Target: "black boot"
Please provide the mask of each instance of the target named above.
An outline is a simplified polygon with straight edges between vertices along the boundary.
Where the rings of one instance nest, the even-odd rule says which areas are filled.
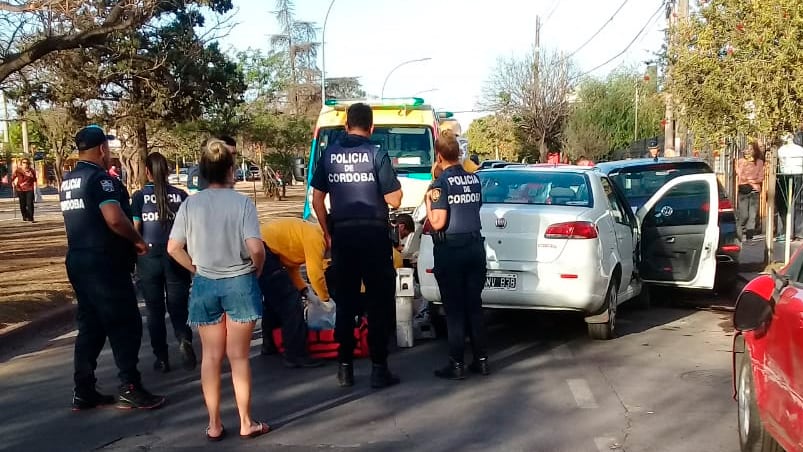
[[[476,359],[469,365],[469,370],[474,373],[480,374],[486,376],[490,374],[490,368],[487,357]]]
[[[182,360],[183,366],[185,370],[194,370],[197,365],[197,358],[193,348],[192,344],[189,340],[183,339],[180,344],[180,349],[182,356]]]
[[[386,364],[378,364],[374,363],[372,368],[371,381],[371,387],[377,389],[388,387],[400,383],[400,378],[393,374],[391,372]]]
[[[448,364],[442,368],[434,371],[434,375],[437,377],[452,380],[463,380],[465,377],[465,367],[463,363],[455,361],[452,359],[450,359]]]
[[[112,396],[99,393],[96,388],[93,387],[89,389],[75,389],[72,402],[72,410],[77,411],[94,408],[99,406],[115,404],[116,399]]]
[[[354,372],[352,363],[340,363],[339,365],[337,377],[339,386],[342,387],[350,387],[354,385]]]

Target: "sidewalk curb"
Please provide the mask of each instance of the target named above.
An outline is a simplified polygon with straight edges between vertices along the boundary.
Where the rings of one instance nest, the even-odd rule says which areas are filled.
[[[27,322],[8,327],[0,331],[0,343],[3,349],[10,349],[17,348],[20,343],[27,341],[41,333],[58,327],[66,324],[74,320],[77,304],[70,303],[56,308],[44,315]]]

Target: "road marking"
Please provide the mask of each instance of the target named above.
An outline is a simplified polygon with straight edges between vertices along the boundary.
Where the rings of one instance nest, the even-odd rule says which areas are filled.
[[[490,361],[500,361],[512,356],[537,345],[537,343],[524,343],[522,344],[517,344],[507,348],[499,351],[489,356]]]
[[[552,350],[552,354],[555,359],[560,360],[569,360],[574,358],[573,353],[568,344],[561,344],[556,346]]]
[[[598,408],[598,405],[585,379],[568,379],[567,384],[579,408],[588,409]]]
[[[616,438],[610,437],[599,437],[593,438],[598,451],[601,452],[608,452],[612,451],[621,450],[621,445],[616,442]]]

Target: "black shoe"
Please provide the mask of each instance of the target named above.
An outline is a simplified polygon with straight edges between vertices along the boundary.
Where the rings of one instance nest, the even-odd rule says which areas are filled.
[[[391,373],[387,365],[373,364],[371,379],[371,387],[377,389],[388,387],[400,383],[400,378]]]
[[[168,360],[166,359],[157,358],[154,363],[153,365],[153,369],[157,371],[161,371],[162,373],[166,373],[170,372],[171,368]]]
[[[434,371],[434,375],[437,377],[452,380],[463,380],[465,377],[465,368],[464,364],[450,359],[449,363],[442,368]]]
[[[338,383],[340,387],[350,387],[354,385],[354,372],[352,363],[340,363],[339,366],[337,376]]]
[[[323,366],[324,364],[323,360],[314,359],[309,357],[299,358],[292,358],[284,357],[283,362],[284,366],[288,368],[315,368]]]
[[[130,384],[121,386],[117,404],[117,408],[124,409],[143,409],[147,410],[161,408],[167,399],[163,396],[154,395],[150,393],[141,386]]]
[[[261,355],[266,356],[276,355],[280,353],[276,346],[272,341],[266,341],[263,337],[263,342],[261,348]]]
[[[485,376],[490,375],[490,368],[487,356],[486,358],[475,359],[468,367],[471,372],[478,374],[485,375]]]
[[[195,353],[191,342],[185,339],[181,341],[179,348],[182,356],[182,360],[183,366],[185,370],[194,370],[197,365],[197,358]]]
[[[115,398],[112,396],[99,393],[94,387],[91,390],[83,391],[74,390],[72,402],[72,410],[77,411],[95,408],[99,406],[115,404]]]

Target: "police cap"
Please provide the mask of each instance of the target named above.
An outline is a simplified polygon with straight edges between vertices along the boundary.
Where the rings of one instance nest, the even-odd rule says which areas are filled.
[[[658,147],[658,141],[655,139],[651,139],[648,144],[649,149],[650,148],[654,148]]]
[[[75,141],[78,151],[84,151],[98,146],[110,140],[114,140],[116,138],[111,135],[107,135],[101,127],[97,125],[89,125],[78,131],[75,136]]]

